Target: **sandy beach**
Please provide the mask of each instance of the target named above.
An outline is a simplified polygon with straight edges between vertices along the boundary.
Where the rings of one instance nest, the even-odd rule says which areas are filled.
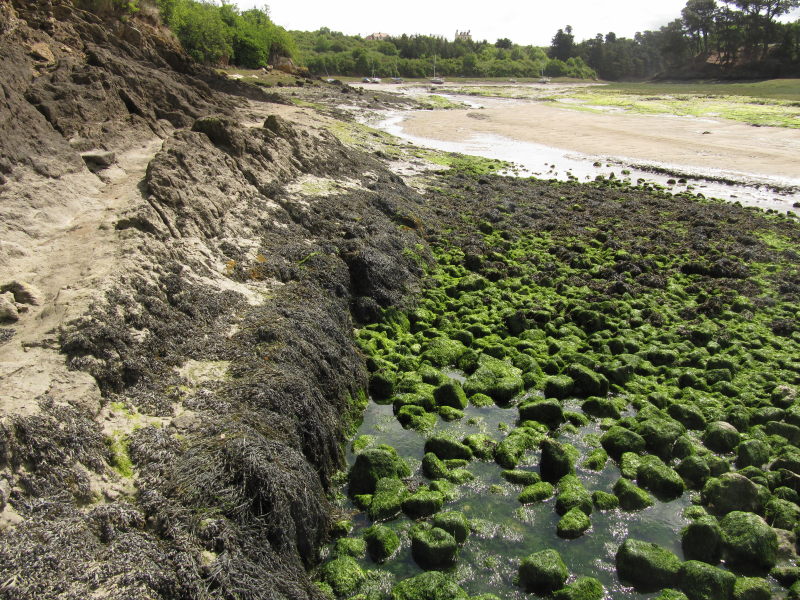
[[[631,114],[583,112],[542,103],[524,102],[506,102],[482,109],[414,112],[402,124],[403,131],[409,135],[455,142],[465,141],[475,134],[492,134],[586,154],[667,163],[687,168],[698,167],[777,177],[800,178],[800,129],[757,127],[735,121]]]

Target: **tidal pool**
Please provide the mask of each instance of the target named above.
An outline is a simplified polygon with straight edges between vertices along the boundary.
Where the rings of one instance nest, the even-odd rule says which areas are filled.
[[[628,536],[658,544],[682,557],[679,530],[690,521],[681,514],[690,503],[689,492],[670,502],[655,501],[655,506],[636,512],[595,510],[590,517],[593,527],[578,539],[568,540],[557,537],[556,526],[560,518],[555,509],[555,495],[542,503],[523,505],[516,499],[523,486],[509,483],[501,477],[502,467],[494,462],[472,460],[467,469],[476,476],[475,481],[456,487],[457,499],[445,503],[444,510],[460,510],[471,522],[473,531],[460,552],[458,562],[447,571],[471,596],[489,592],[505,599],[535,598],[535,594],[527,594],[515,584],[519,561],[533,552],[553,547],[560,553],[573,576],[593,576],[603,583],[609,597],[624,599],[648,598],[654,595],[637,593],[633,588],[622,585],[616,575],[614,556],[619,546]],[[453,433],[458,439],[473,433],[486,433],[499,442],[506,436],[505,427],[513,428],[518,417],[516,403],[506,407],[466,407],[463,419],[449,423],[439,418],[434,430],[423,433],[403,428],[394,415],[392,405],[370,401],[357,435],[375,436],[374,444],[390,444],[412,467],[412,485],[430,483],[419,471],[426,437],[443,432]],[[403,542],[399,554],[380,567],[367,558],[361,560],[362,567],[391,573],[397,581],[424,572],[412,559],[408,531],[414,521],[404,514],[384,523],[396,531]],[[600,490],[610,492],[621,471],[610,459],[602,471],[595,472],[576,466],[576,474],[589,491]],[[586,434],[603,432],[595,421],[575,432],[560,436],[559,441],[572,443],[585,456],[589,448],[583,440]],[[372,524],[364,512],[359,511],[348,498],[341,508],[354,511],[354,538]],[[527,452],[517,469],[538,472],[540,451]],[[348,447],[347,462],[349,467],[355,462],[356,454]],[[565,403],[565,408],[578,411],[578,404]],[[455,379],[461,374],[451,370],[448,375]]]

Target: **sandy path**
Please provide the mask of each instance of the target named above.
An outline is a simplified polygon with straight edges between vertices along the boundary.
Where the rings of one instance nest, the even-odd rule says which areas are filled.
[[[100,392],[94,380],[87,372],[69,370],[59,349],[58,334],[61,326],[84,313],[101,292],[103,282],[122,268],[122,233],[115,230],[114,225],[124,211],[143,201],[139,186],[149,162],[162,145],[161,138],[152,138],[119,155],[116,164],[105,172],[105,183],[87,171],[64,177],[55,182],[48,180],[29,183],[38,193],[30,195],[43,199],[39,206],[27,206],[21,198],[19,210],[25,210],[28,220],[18,219],[23,225],[4,234],[20,249],[16,256],[0,263],[1,279],[31,282],[41,293],[43,302],[38,306],[32,306],[13,326],[17,334],[0,348],[0,419],[10,414],[24,415],[37,413],[39,398],[47,394],[56,401],[68,399],[96,412],[100,407]],[[13,226],[15,219],[8,217],[2,223]]]
[[[755,127],[734,121],[625,114],[601,114],[579,111],[538,103],[519,102],[475,110],[423,111],[412,113],[402,124],[403,131],[409,135],[453,142],[464,142],[476,134],[492,134],[586,154],[659,162],[688,168],[697,167],[721,169],[759,175],[800,178],[800,129]]]

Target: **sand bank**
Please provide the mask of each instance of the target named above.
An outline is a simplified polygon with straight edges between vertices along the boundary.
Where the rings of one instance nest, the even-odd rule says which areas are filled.
[[[507,102],[478,110],[421,111],[411,114],[402,124],[403,131],[409,135],[455,142],[467,141],[474,134],[492,134],[523,141],[536,143],[586,154],[667,163],[687,168],[700,167],[777,177],[800,178],[800,129],[757,127],[733,121],[664,116],[584,112],[541,103],[521,102]]]

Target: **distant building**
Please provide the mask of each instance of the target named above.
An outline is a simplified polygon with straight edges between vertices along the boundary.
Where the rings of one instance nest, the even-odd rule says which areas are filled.
[[[366,40],[383,40],[387,39],[391,37],[390,34],[381,32],[376,32],[378,33],[373,33],[365,37]]]
[[[460,40],[465,41],[472,41],[471,32],[471,30],[464,31],[460,31],[456,30],[455,37],[456,41]]]

